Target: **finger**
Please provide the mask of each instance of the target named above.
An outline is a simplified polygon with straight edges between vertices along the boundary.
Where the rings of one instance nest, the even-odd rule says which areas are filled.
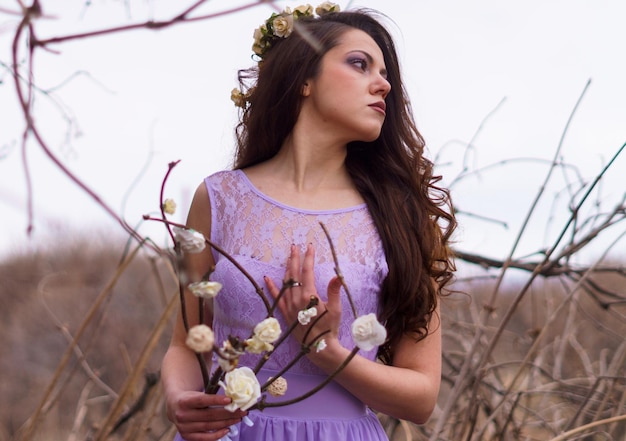
[[[221,431],[227,429],[231,426],[241,422],[241,418],[234,418],[211,421],[207,421],[205,416],[205,421],[197,421],[184,423],[180,423],[177,427],[181,433],[203,433]]]
[[[182,438],[186,441],[217,441],[221,439],[230,433],[230,429],[226,428],[210,432],[199,430],[201,431],[188,431],[184,429],[182,431],[179,427],[178,430]]]
[[[233,419],[235,422],[246,416],[246,412],[238,410],[234,412],[227,410],[222,407],[210,407],[212,408],[190,410],[181,412],[177,419],[181,423],[193,424],[194,423],[217,423],[210,429],[218,429],[232,424]],[[224,423],[224,421],[228,422],[229,424]]]
[[[266,276],[263,277],[263,278],[270,293],[275,300],[277,299],[280,293],[280,288],[276,286],[276,285],[273,281],[273,280]]]
[[[281,303],[286,311],[298,309],[300,302],[301,304],[300,297],[302,293],[302,282],[300,279],[300,249],[293,243],[290,248],[290,252],[285,274],[285,281],[289,283],[297,283],[297,285],[290,285],[286,286],[287,291],[284,295]]]
[[[213,406],[224,406],[231,403],[232,400],[228,397],[224,395],[207,394],[202,392],[193,392],[184,396],[180,401],[180,406],[189,409],[204,409]]]
[[[307,290],[307,297],[312,294],[316,294],[315,289],[314,263],[315,259],[315,249],[313,244],[309,243],[306,249],[302,266],[301,275],[303,285]]]
[[[300,270],[300,251],[296,245],[292,244],[290,248],[290,254],[289,263],[287,269],[288,274],[288,278],[293,281],[302,283],[302,280],[299,280]]]
[[[340,293],[342,285],[341,281],[339,277],[335,276],[330,281],[327,288],[328,298],[327,307],[330,313],[341,313],[341,300]]]

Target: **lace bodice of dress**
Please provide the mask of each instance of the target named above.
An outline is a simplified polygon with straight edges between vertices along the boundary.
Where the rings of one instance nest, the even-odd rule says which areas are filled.
[[[365,204],[344,209],[323,211],[311,211],[289,207],[261,193],[248,179],[242,170],[219,172],[205,179],[211,204],[212,216],[211,240],[236,259],[265,291],[268,301],[273,302],[262,278],[268,275],[279,287],[284,276],[287,258],[291,244],[297,244],[303,251],[308,243],[314,244],[316,252],[315,268],[317,292],[322,300],[326,301],[327,284],[335,273],[332,252],[320,223],[327,227],[336,250],[340,268],[353,298],[359,315],[378,311],[380,286],[388,270],[380,238]],[[215,252],[216,269],[211,278],[221,282],[224,287],[214,301],[214,327],[217,342],[225,341],[229,334],[248,339],[256,323],[267,317],[267,310],[250,281],[227,259]],[[269,369],[278,369],[292,359],[299,350],[300,344],[291,338],[277,349],[265,367]],[[354,346],[350,334],[350,325],[354,319],[346,293],[342,290],[342,323],[339,333],[341,342],[350,349]],[[317,374],[321,373],[307,358],[302,358],[290,372]],[[258,356],[246,354],[239,360],[242,365],[255,366]],[[360,354],[374,360],[376,350]],[[284,331],[287,325],[278,311],[277,316]]]

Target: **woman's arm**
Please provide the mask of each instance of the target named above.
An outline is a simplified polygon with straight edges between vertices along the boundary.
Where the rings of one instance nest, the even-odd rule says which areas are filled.
[[[165,393],[168,418],[174,423],[181,434],[188,441],[210,441],[219,439],[228,433],[228,427],[240,421],[245,412],[229,412],[222,407],[231,402],[230,398],[222,395],[211,395],[203,393],[203,382],[198,360],[195,353],[187,347],[185,343],[187,336],[181,313],[179,312],[170,344],[162,363],[161,377]],[[209,239],[211,228],[211,207],[206,187],[203,182],[196,190],[187,219],[187,226],[202,233]],[[183,268],[189,282],[199,281],[214,264],[210,247],[207,246],[201,253],[184,255]],[[190,327],[199,323],[199,301],[186,288],[185,295],[186,311]],[[210,303],[206,319],[207,324],[212,324],[212,305]]]
[[[393,364],[389,366],[371,361],[361,356],[356,356],[336,378],[336,381],[369,406],[382,413],[419,424],[425,423],[435,408],[439,391],[441,375],[441,331],[438,310],[431,320],[429,335],[417,343],[414,337],[404,335],[395,347]],[[339,344],[338,340],[333,340],[324,351],[311,355],[312,361],[328,373],[333,372],[350,351]]]

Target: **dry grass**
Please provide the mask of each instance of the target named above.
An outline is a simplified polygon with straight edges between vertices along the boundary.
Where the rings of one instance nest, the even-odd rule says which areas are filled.
[[[134,369],[138,358],[174,291],[173,279],[165,264],[140,253],[124,272],[116,273],[123,254],[124,242],[120,240],[117,247],[83,240],[77,243],[64,243],[40,253],[16,256],[0,264],[0,298],[2,302],[0,328],[0,341],[4,354],[0,364],[5,380],[0,385],[0,392],[10,406],[3,406],[0,439],[13,439],[18,430],[37,409],[63,357],[81,326],[86,326],[50,394],[49,401],[45,403],[34,439],[84,439],[88,432],[101,423],[125,382]],[[167,344],[166,337],[160,337],[142,371],[141,375],[158,373],[160,361]],[[87,315],[112,279],[120,275],[91,317]],[[127,402],[132,402],[143,386],[144,381],[141,377]],[[164,420],[160,415],[154,427],[164,431]]]
[[[418,427],[381,416],[393,440],[465,441],[626,440],[626,339],[626,272],[623,263],[577,268],[571,266],[578,252],[603,235],[608,248],[616,247],[625,235],[626,196],[611,188],[618,201],[604,195],[600,183],[626,148],[624,143],[590,182],[564,159],[563,142],[588,83],[570,115],[543,181],[519,230],[519,239],[526,232],[532,214],[538,214],[556,188],[545,227],[557,235],[538,245],[531,258],[512,258],[519,253],[517,239],[510,252],[512,259],[495,260],[457,251],[459,260],[481,266],[491,278],[460,281],[457,287],[469,294],[447,297],[442,309],[444,328],[444,372],[439,407],[427,425]],[[0,264],[0,342],[2,349],[0,391],[2,395],[0,440],[170,440],[172,429],[164,417],[161,389],[155,379],[164,350],[177,294],[174,274],[166,258],[156,258],[144,249],[124,249],[124,240],[62,239],[36,254],[15,256]],[[143,240],[137,233],[59,158],[31,111],[36,100],[49,98],[49,91],[32,81],[47,83],[45,73],[34,69],[35,54],[49,49],[44,41],[37,39],[41,4],[37,2],[16,12],[12,63],[5,63],[24,113],[23,144],[34,143],[115,221],[137,240]],[[477,168],[470,164],[482,122],[467,146],[458,175],[449,182],[453,190],[504,166],[512,158]],[[54,38],[56,52],[62,43],[140,28],[155,29],[153,18],[144,23]],[[200,1],[158,24],[159,29],[197,19],[191,15],[204,2]],[[499,283],[512,271],[521,271],[515,283]],[[73,133],[73,112],[61,111]],[[486,213],[456,212],[485,219]],[[528,173],[523,169],[516,179],[524,179]],[[221,16],[209,14],[207,20]]]
[[[0,364],[3,375],[0,391],[8,406],[2,406],[0,440],[171,439],[172,429],[164,415],[160,385],[154,383],[167,342],[166,337],[171,325],[171,301],[176,295],[176,284],[169,263],[142,250],[134,254],[125,251],[123,242],[89,240],[60,243],[36,254],[14,256],[0,264],[0,343],[4,351]],[[451,295],[443,302],[444,334],[444,373],[439,407],[428,424],[419,427],[380,415],[392,440],[549,440],[567,430],[626,413],[626,380],[624,370],[626,351],[626,309],[622,303],[608,305],[601,291],[572,290],[574,285],[561,278],[537,280],[506,322],[488,359],[481,366],[478,362],[496,336],[506,311],[522,286],[511,283],[499,289],[495,308],[484,308],[492,294],[493,283],[471,280],[456,285],[468,294]],[[626,423],[620,421],[587,430],[566,439],[619,440],[626,431]],[[623,291],[623,281],[616,275],[594,274],[593,278],[608,293]],[[469,372],[464,387],[455,392],[464,364],[468,359],[481,369]]]

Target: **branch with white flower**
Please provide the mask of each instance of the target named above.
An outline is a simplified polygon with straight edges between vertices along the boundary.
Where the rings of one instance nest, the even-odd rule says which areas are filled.
[[[341,273],[332,240],[325,226],[320,224],[327,236],[335,261],[335,270],[349,299],[356,318],[352,325],[351,330],[355,346],[339,367],[318,385],[304,394],[289,400],[268,403],[263,393],[267,392],[274,396],[281,396],[279,392],[287,387],[284,378],[280,382],[280,387],[273,384],[313,349],[318,352],[327,347],[324,337],[331,330],[325,330],[311,338],[310,334],[317,324],[329,311],[318,312],[319,297],[311,296],[310,301],[285,332],[281,333],[278,321],[272,316],[278,302],[287,289],[293,286],[294,280],[285,281],[275,301],[268,309],[268,317],[256,325],[249,338],[243,340],[232,335],[221,347],[212,347],[218,358],[218,366],[205,389],[209,393],[217,393],[220,387],[233,400],[229,410],[241,409],[248,410],[286,406],[303,400],[325,387],[352,359],[361,350],[370,350],[386,341],[386,329],[378,322],[376,315],[372,313],[359,317],[346,284]],[[270,378],[261,386],[256,376],[278,346],[285,341],[297,326],[305,326],[310,324],[302,338],[300,351],[272,378]],[[219,283],[206,280],[189,284],[188,287],[201,301],[205,298],[214,298],[222,287]],[[239,356],[245,353],[262,354],[254,370],[247,367],[237,367]],[[184,249],[188,252],[197,252],[201,247],[195,242],[200,240],[196,234],[179,232],[181,241],[186,241]],[[231,260],[237,267],[243,269],[232,257],[220,249],[220,253]],[[204,243],[212,247],[217,247],[204,237]]]
[[[329,243],[335,265],[334,269],[348,298],[355,318],[351,330],[355,346],[340,366],[323,381],[306,393],[292,399],[267,403],[265,392],[275,397],[283,396],[288,386],[283,376],[301,359],[312,351],[321,352],[326,346],[325,336],[330,333],[330,329],[324,330],[311,337],[313,331],[329,310],[318,311],[319,300],[318,296],[311,296],[310,301],[284,333],[281,329],[278,320],[273,316],[280,299],[296,282],[292,280],[285,280],[279,292],[271,305],[263,290],[237,260],[219,246],[205,237],[202,233],[166,219],[166,214],[171,214],[175,207],[174,200],[164,200],[164,183],[161,192],[161,219],[144,216],[144,220],[157,220],[165,224],[174,242],[174,249],[179,270],[179,285],[183,321],[188,334],[186,342],[187,346],[196,353],[201,369],[206,393],[216,394],[221,387],[233,401],[226,407],[232,411],[237,409],[248,410],[285,406],[301,401],[319,391],[334,379],[361,349],[367,351],[383,343],[386,338],[386,330],[372,313],[359,317],[350,292],[341,272],[332,239],[324,224],[320,223]],[[199,281],[189,281],[184,266],[184,255],[204,252],[207,245],[232,263],[250,282],[266,307],[267,317],[256,325],[248,337],[244,339],[232,335],[220,345],[215,343],[213,330],[204,323],[204,301],[216,298],[223,286],[219,282],[210,280],[212,269]],[[271,378],[261,385],[256,376],[275,351],[293,332],[299,326],[308,326],[302,337],[300,351]],[[198,299],[199,324],[190,328],[186,312],[185,295],[187,289]],[[239,358],[245,353],[261,355],[254,369],[238,366]],[[214,353],[217,359],[217,366],[210,377],[204,355]],[[177,163],[170,163],[169,173]]]
[[[262,358],[258,362],[254,369],[254,371],[258,373],[263,366],[269,359],[273,351],[282,344],[298,325],[302,323],[296,320],[289,327],[286,332],[281,335],[271,351],[266,352]],[[273,305],[274,307],[278,304],[278,300],[288,287],[292,286],[292,281],[289,280],[284,283],[278,296]],[[311,296],[306,308],[307,309],[314,308],[319,304],[319,299],[315,296]],[[302,352],[290,363],[289,367],[304,355]],[[281,374],[285,372],[283,370]]]
[[[273,308],[263,290],[253,278],[240,263],[218,245],[208,239],[201,233],[189,228],[184,225],[163,219],[155,218],[145,214],[142,219],[161,222],[176,229],[179,235],[178,240],[185,244],[185,251],[188,253],[197,253],[202,252],[207,245],[230,261],[248,280],[253,286],[257,295],[260,297],[269,315],[272,315]],[[206,246],[201,246],[202,242]]]

